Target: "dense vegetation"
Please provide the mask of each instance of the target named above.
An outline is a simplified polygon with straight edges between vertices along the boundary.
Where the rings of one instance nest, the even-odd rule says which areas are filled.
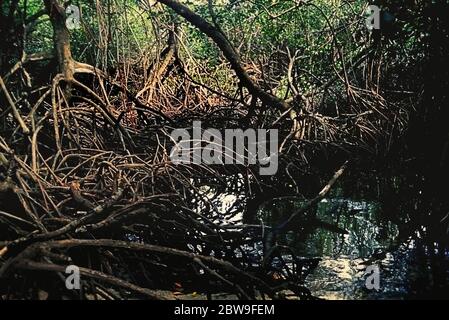
[[[11,299],[68,297],[77,299],[172,298],[174,289],[210,294],[226,292],[242,298],[313,298],[304,281],[319,261],[315,258],[298,256],[284,241],[288,232],[309,233],[321,228],[340,235],[347,232],[341,225],[317,218],[318,203],[339,183],[338,195],[380,200],[387,219],[399,225],[398,245],[419,231],[423,241],[444,256],[448,249],[449,204],[446,185],[449,180],[447,87],[449,76],[445,64],[449,51],[448,1],[376,1],[381,10],[381,29],[367,30],[366,1],[320,0],[83,0],[62,2],[57,0],[0,0],[0,243],[0,298]],[[174,164],[169,156],[174,143],[168,135],[174,128],[191,128],[194,120],[201,120],[205,128],[270,128],[279,130],[279,170],[275,176],[259,175],[258,165],[236,165]],[[66,290],[63,279],[65,265],[81,266],[82,290]],[[79,28],[67,28],[67,8],[73,4],[81,11]],[[266,227],[260,218],[264,209],[281,212]],[[436,294],[445,294],[447,274],[442,266],[443,279]],[[299,207],[288,202],[293,199],[302,203]],[[283,198],[281,208],[273,204]]]

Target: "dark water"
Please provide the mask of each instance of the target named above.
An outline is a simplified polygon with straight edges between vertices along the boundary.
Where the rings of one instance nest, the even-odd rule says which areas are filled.
[[[296,231],[290,231],[285,240],[290,246],[294,247],[298,255],[306,257],[317,257],[321,258],[319,265],[307,279],[306,284],[314,296],[325,299],[402,299],[425,298],[449,298],[449,252],[438,247],[437,243],[428,243],[422,236],[426,230],[418,230],[406,239],[400,239],[399,227],[383,217],[380,204],[375,202],[354,201],[347,199],[325,199],[317,206],[316,217],[320,220],[347,230],[349,234],[341,234],[321,228],[315,228],[311,230],[303,229]],[[368,266],[378,270],[379,284],[378,290],[367,285],[367,281],[372,273],[366,273]]]
[[[291,230],[277,241],[293,249],[295,254],[300,257],[321,259],[315,270],[307,276],[305,285],[309,288],[314,296],[325,299],[427,299],[432,298],[449,299],[449,250],[429,240],[427,229],[418,224],[404,234],[406,224],[399,218],[393,223],[391,217],[411,217],[414,213],[393,210],[388,216],[383,212],[385,206],[381,200],[364,200],[361,196],[357,200],[344,197],[338,190],[332,195],[322,201],[306,215],[295,230]],[[258,223],[262,222],[268,226],[277,226],[295,211],[303,206],[304,202],[289,198],[271,200],[264,204],[257,214]],[[243,199],[238,195],[225,192],[215,198],[214,203],[220,212],[225,213],[236,201]],[[379,289],[369,287],[369,276],[366,272],[373,269],[378,270]],[[216,222],[238,224],[244,220],[239,212],[230,219],[224,219]],[[261,257],[263,248],[262,243],[248,250]],[[209,187],[203,187],[205,196],[212,191]],[[310,223],[311,219],[320,221],[320,226]]]

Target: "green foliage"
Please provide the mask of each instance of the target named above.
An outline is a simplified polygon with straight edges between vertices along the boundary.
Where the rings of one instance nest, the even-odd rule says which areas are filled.
[[[237,1],[231,0],[215,0],[211,9],[206,1],[181,1],[210,22],[218,25],[239,52],[246,67],[257,69],[258,77],[264,76],[277,82],[276,87],[266,87],[282,98],[291,94],[287,80],[288,52],[297,58],[293,72],[296,85],[306,92],[334,77],[335,71],[343,68],[344,64],[356,59],[371,44],[370,35],[366,28],[364,18],[365,1],[320,0],[300,2],[293,0],[278,1],[268,0]],[[72,2],[81,9],[82,29],[71,31],[72,53],[75,59],[95,65],[105,69],[126,61],[141,62],[147,58],[150,62],[165,48],[169,31],[175,22],[179,25],[180,55],[182,59],[200,67],[218,79],[223,89],[232,89],[235,83],[218,48],[206,35],[162,5],[153,3],[149,6],[139,5],[139,1],[133,0],[116,1],[112,0],[102,1],[79,0]],[[400,7],[388,6],[404,18],[400,34],[400,46],[392,42],[385,52],[396,66],[411,64],[422,48],[423,35],[419,33],[420,27],[410,14]],[[53,47],[52,28],[47,15],[41,15],[28,32],[25,51],[31,53],[51,51]],[[20,0],[15,19],[29,18],[43,9],[43,0]],[[2,1],[2,12],[9,11],[9,2]],[[203,80],[207,82],[207,72],[203,72]],[[338,89],[344,90],[341,83],[337,83]]]

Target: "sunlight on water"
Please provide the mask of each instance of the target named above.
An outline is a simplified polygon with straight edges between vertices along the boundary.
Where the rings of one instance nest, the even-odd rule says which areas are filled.
[[[297,255],[305,257],[317,257],[322,258],[317,268],[306,278],[306,285],[315,297],[333,300],[358,299],[401,299],[417,297],[424,295],[426,291],[436,291],[435,287],[445,287],[447,283],[438,283],[438,278],[447,279],[447,273],[449,262],[447,253],[440,255],[436,249],[429,249],[427,245],[411,238],[404,242],[399,242],[399,231],[397,226],[382,217],[379,204],[372,202],[354,201],[346,199],[328,199],[323,201],[318,205],[316,218],[329,224],[335,225],[346,230],[348,234],[341,234],[330,231],[325,228],[309,228],[305,226],[295,231],[290,231],[285,238],[286,243],[295,248]],[[369,290],[366,285],[367,276],[366,271],[368,266],[375,266],[379,267],[380,290]],[[273,221],[272,212],[262,212],[266,219]],[[275,205],[291,210],[293,205],[284,203]],[[293,208],[303,205],[294,203]]]
[[[437,248],[429,248],[428,244],[420,240],[423,229],[416,231],[413,237],[401,240],[399,228],[382,214],[381,204],[374,201],[355,200],[336,197],[325,199],[318,204],[315,210],[306,214],[296,227],[278,239],[279,243],[287,245],[292,248],[298,257],[321,259],[314,271],[307,276],[305,284],[316,298],[335,300],[362,299],[402,299],[418,297],[434,290],[440,276],[434,267],[440,266],[444,273],[442,279],[447,278],[449,267],[449,256],[447,252],[442,255]],[[224,226],[230,225],[241,226],[245,217],[243,212],[232,207],[239,201],[241,195],[229,193],[209,186],[202,186],[200,190],[205,200],[198,202],[199,212],[207,206],[214,206],[217,213],[213,221]],[[269,201],[259,210],[257,220],[268,227],[276,227],[293,212],[305,204],[292,198]],[[263,242],[258,242],[251,246],[247,245],[241,246],[246,255],[254,257],[254,261],[261,261],[263,257]],[[365,272],[369,266],[379,268],[379,290],[367,288],[366,281],[369,275]],[[241,256],[240,251],[236,256]]]

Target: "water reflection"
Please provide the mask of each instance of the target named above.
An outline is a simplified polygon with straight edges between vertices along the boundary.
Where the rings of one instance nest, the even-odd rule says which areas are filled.
[[[300,249],[302,253],[308,255],[329,256],[333,257],[346,256],[353,258],[366,258],[392,245],[397,237],[399,232],[397,227],[392,223],[381,218],[379,211],[379,205],[375,203],[359,202],[343,199],[332,199],[323,201],[318,205],[317,212],[317,218],[330,224],[335,224],[347,231],[348,233],[343,235],[319,228],[310,233],[305,242],[304,247]]]
[[[409,216],[409,212],[398,212],[390,210],[389,215],[385,214],[385,204],[381,201],[367,201],[343,198],[337,189],[332,197],[322,201],[308,212],[284,235],[277,239],[278,243],[290,247],[299,258],[321,258],[315,270],[307,276],[305,283],[315,297],[326,299],[403,299],[426,298],[449,298],[449,253],[443,248],[427,240],[425,227],[411,228],[398,217]],[[198,212],[209,212],[208,208],[214,208],[215,214],[209,217],[214,222],[224,226],[231,224],[237,227],[243,223],[258,224],[262,222],[267,228],[279,226],[294,212],[303,206],[305,202],[293,197],[285,197],[266,201],[258,211],[254,221],[245,216],[242,204],[246,198],[245,193],[231,192],[215,186],[202,186],[200,190],[202,198],[197,200]],[[379,267],[380,290],[369,290],[366,285],[366,268],[374,265]],[[256,264],[263,260],[263,246],[262,241],[241,246],[246,256],[253,257]],[[241,179],[237,177],[233,181],[238,187],[242,185]],[[263,238],[264,228],[254,230]],[[287,265],[293,265],[288,257],[284,257]],[[280,261],[273,259],[273,265]]]
[[[294,248],[298,255],[306,257],[320,257],[321,261],[316,269],[306,280],[306,284],[314,296],[325,299],[402,299],[425,298],[448,298],[449,286],[449,253],[443,249],[438,250],[436,244],[430,244],[421,239],[419,232],[405,240],[399,238],[399,230],[397,226],[383,217],[380,204],[373,202],[355,201],[337,198],[322,201],[297,230],[291,230],[282,241]],[[289,212],[301,206],[302,202],[279,203],[275,203],[263,209],[260,214],[267,221],[275,223],[283,219],[285,210]],[[366,268],[371,265],[379,266],[380,287],[378,291],[368,289],[366,285]],[[312,217],[327,228],[320,227],[310,228],[306,223]],[[346,234],[328,230],[330,225],[346,230]]]

